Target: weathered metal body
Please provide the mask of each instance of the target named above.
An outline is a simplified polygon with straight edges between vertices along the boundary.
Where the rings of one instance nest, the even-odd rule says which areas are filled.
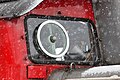
[[[119,76],[120,71],[119,67],[120,67],[119,65],[115,66],[111,66],[97,67],[90,68],[91,66],[109,64],[119,64],[120,62],[119,55],[120,57],[119,50],[119,46],[120,48],[119,41],[119,14],[120,10],[118,5],[120,0],[105,0],[107,1],[99,0],[100,1],[95,0],[95,7],[96,7],[95,11],[97,23],[100,30],[100,39],[98,34],[97,33],[96,21],[95,20],[93,8],[92,4],[92,0],[43,0],[45,1],[39,0],[14,0],[11,2],[3,0],[4,1],[0,3],[0,35],[0,80],[60,80],[76,78],[81,78],[84,80],[87,78],[90,78],[90,80],[94,80],[101,79],[109,79],[109,77],[115,75]],[[42,18],[46,19],[44,20],[51,19],[57,20],[58,19],[63,20],[63,24],[65,20],[75,21],[76,20],[91,23],[95,27],[90,29],[90,30],[94,31],[90,34],[95,34],[94,38],[96,38],[94,40],[99,48],[95,49],[95,50],[99,52],[99,54],[95,53],[94,58],[91,63],[86,64],[88,65],[82,64],[87,61],[85,59],[81,64],[80,62],[76,60],[77,61],[73,63],[70,61],[62,61],[62,63],[58,61],[54,61],[54,62],[51,61],[45,62],[46,58],[42,57],[44,61],[40,62],[41,58],[39,58],[35,60],[34,57],[39,57],[41,56],[36,56],[32,57],[32,56],[37,53],[36,49],[32,49],[34,48],[32,41],[33,35],[34,30],[36,25],[43,21]],[[29,21],[27,27],[25,21],[28,16],[32,19]],[[99,43],[101,43],[103,47],[100,47]],[[27,44],[32,43],[32,45],[30,46]],[[69,28],[69,25],[67,25],[66,28]],[[26,32],[27,28],[29,29],[28,32]],[[35,15],[38,17],[33,17],[33,15]],[[30,54],[29,50],[31,51],[32,55]],[[71,40],[74,45],[74,39],[73,41]],[[57,16],[57,19],[53,18]],[[97,59],[96,58],[95,56],[97,56]],[[114,78],[116,79],[120,78],[118,77],[119,78]],[[92,38],[91,36],[90,39]],[[92,45],[95,46],[97,45]],[[103,52],[100,51],[102,50]],[[90,56],[92,55],[87,55]],[[97,62],[95,61],[98,60]]]
[[[98,27],[100,32],[100,37],[102,41],[102,46],[103,52],[102,52],[104,55],[104,60],[106,63],[107,64],[119,64],[120,62],[120,52],[119,54],[120,50],[120,44],[119,46],[120,42],[120,16],[119,18],[120,14],[120,8],[119,3],[120,5],[120,0],[98,0],[98,2],[97,2],[95,7],[96,9],[95,11],[97,23],[98,23]]]
[[[68,65],[64,65],[48,64],[35,64],[31,62],[28,58],[27,51],[25,35],[24,22],[25,16],[30,14],[43,15],[57,16],[60,12],[61,16],[75,17],[80,18],[86,18],[91,20],[95,23],[91,0],[53,0],[45,0],[41,3],[34,9],[28,13],[21,16],[18,14],[15,15],[14,18],[4,18],[6,19],[1,18],[0,23],[0,79],[3,80],[19,80],[38,79],[42,79],[46,80],[48,75],[54,70],[59,68],[68,67]],[[7,9],[12,6],[6,5],[6,9],[2,9],[0,16],[1,15],[5,17],[14,17],[10,14],[16,12],[16,11],[8,10]],[[9,13],[4,16],[4,12],[5,13],[7,12],[3,10],[7,10]],[[84,67],[88,67],[86,66],[80,65],[79,68]],[[0,5],[3,5],[1,2]],[[23,7],[18,6],[21,8]],[[25,10],[27,8],[26,6]],[[17,9],[16,9],[15,10],[19,10]],[[20,16],[18,17],[15,16]],[[3,8],[5,8],[4,6]],[[20,11],[17,11],[18,12]]]

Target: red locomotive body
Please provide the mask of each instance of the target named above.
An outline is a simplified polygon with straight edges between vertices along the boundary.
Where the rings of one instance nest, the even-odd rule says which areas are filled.
[[[19,16],[11,18],[1,18],[0,21],[0,79],[3,80],[22,80],[35,79],[42,80],[40,79],[46,80],[51,73],[52,72],[57,69],[61,69],[69,66],[65,64],[62,65],[58,64],[36,64],[29,60],[28,56],[27,52],[28,54],[26,43],[25,33],[26,35],[24,21],[25,17],[32,14],[37,15],[54,16],[58,16],[71,17],[88,19],[92,21],[95,25],[94,11],[93,13],[92,2],[91,0],[45,0],[41,3],[35,8],[29,12],[21,16]],[[88,68],[89,66],[82,65],[78,65],[79,68]]]

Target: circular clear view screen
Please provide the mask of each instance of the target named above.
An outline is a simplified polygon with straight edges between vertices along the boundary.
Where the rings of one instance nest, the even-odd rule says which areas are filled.
[[[60,57],[64,56],[67,52],[69,48],[69,39],[68,34],[64,27],[59,23],[56,21],[50,20],[48,20],[44,22],[39,26],[37,36],[38,42],[40,47],[44,53],[51,57],[56,57],[54,58],[59,57]]]

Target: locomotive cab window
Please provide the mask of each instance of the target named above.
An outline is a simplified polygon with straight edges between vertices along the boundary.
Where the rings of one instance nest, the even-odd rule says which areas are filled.
[[[98,46],[96,44],[95,31],[93,26],[94,26],[89,20],[85,19],[74,18],[66,17],[45,16],[32,15],[28,15],[30,16],[26,17],[25,22],[26,32],[27,32],[26,36],[28,51],[29,59],[33,61],[35,63],[42,63],[47,64],[45,63],[58,64],[69,64],[73,62],[77,64],[86,63],[84,64],[97,60],[98,58],[98,54],[99,52],[97,50]]]

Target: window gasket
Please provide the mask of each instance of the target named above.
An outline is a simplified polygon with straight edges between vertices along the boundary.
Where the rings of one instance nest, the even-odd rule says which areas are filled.
[[[45,61],[34,58],[35,57],[31,55],[29,45],[28,31],[26,30],[28,30],[27,27],[27,20],[30,18],[36,18],[47,19],[58,20],[62,20],[75,21],[79,21],[86,22],[91,25],[93,25],[88,27],[91,29],[90,27],[92,27],[94,31],[93,32],[94,36],[95,34],[95,39],[99,38],[98,37],[97,31],[95,25],[93,21],[89,19],[83,18],[68,17],[62,16],[49,16],[41,15],[31,14],[27,16],[26,16],[24,20],[25,30],[26,34],[25,35],[26,39],[27,51],[28,57],[31,62],[38,64],[49,64],[47,63],[52,64],[64,64],[62,65],[66,64],[70,64],[72,62],[76,63],[74,64],[85,65],[92,65],[90,64],[95,65],[96,65],[100,63],[100,59],[99,59],[96,61],[86,61],[88,62],[82,61],[71,61],[73,60],[69,61],[61,61],[49,60],[45,60]],[[100,55],[99,50],[98,51],[96,54],[99,55],[97,57]],[[97,46],[97,48],[95,49],[99,49],[99,46],[98,48],[99,44],[96,44]],[[98,43],[97,40],[95,41]]]

